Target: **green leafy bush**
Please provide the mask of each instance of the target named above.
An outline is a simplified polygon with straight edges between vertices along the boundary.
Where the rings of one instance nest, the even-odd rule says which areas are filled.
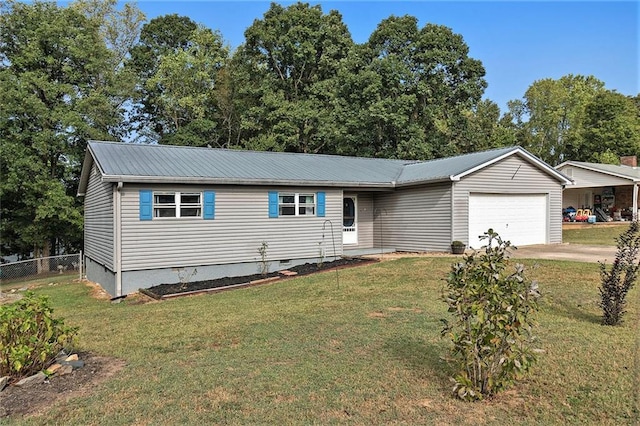
[[[0,306],[0,376],[25,377],[44,369],[53,360],[60,350],[68,347],[72,342],[77,332],[77,328],[66,326],[63,320],[53,318],[53,310],[49,305],[48,299],[44,296],[36,297],[33,292],[27,292],[24,298],[16,302]]]
[[[625,311],[627,293],[635,284],[637,278],[640,265],[637,261],[638,254],[640,250],[640,225],[636,222],[631,222],[629,228],[618,237],[616,238],[617,246],[617,251],[616,256],[610,271],[607,271],[606,263],[600,261],[600,272],[602,284],[599,288],[601,299],[599,304],[603,312],[603,325],[616,325],[620,323]]]
[[[533,338],[531,333],[534,322],[532,316],[537,310],[537,284],[526,279],[523,265],[516,264],[513,273],[507,274],[509,242],[501,239],[497,233],[490,229],[482,238],[488,242],[481,250],[463,256],[462,262],[453,264],[447,279],[446,291],[443,297],[455,319],[452,323],[444,319],[443,336],[450,338],[453,344],[450,358],[456,369],[454,395],[465,400],[476,400],[497,393],[528,372],[536,359],[529,347]]]

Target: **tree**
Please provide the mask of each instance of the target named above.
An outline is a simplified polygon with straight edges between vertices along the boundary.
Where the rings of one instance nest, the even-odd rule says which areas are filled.
[[[122,119],[121,99],[116,94],[121,93],[115,87],[118,83],[113,54],[106,46],[101,36],[99,25],[72,7],[63,8],[51,3],[30,3],[8,2],[3,4],[0,16],[0,130],[1,150],[0,179],[2,254],[47,256],[55,242],[64,246],[77,248],[82,238],[82,222],[81,209],[75,197],[79,172],[88,138],[111,139]]]
[[[536,359],[530,348],[534,323],[533,316],[537,310],[537,284],[526,279],[523,265],[516,265],[513,272],[507,272],[509,242],[502,239],[490,228],[483,238],[488,240],[483,249],[463,256],[463,261],[452,265],[447,281],[446,291],[443,297],[448,306],[448,311],[455,316],[453,324],[444,319],[443,336],[450,338],[453,344],[452,357],[457,373],[453,390],[456,396],[465,400],[477,400],[497,393],[528,372]]]
[[[507,116],[501,118],[499,106],[494,102],[490,100],[482,100],[475,106],[465,112],[463,119],[467,122],[463,122],[463,130],[458,136],[457,146],[460,153],[470,153],[499,147],[512,146],[516,144],[516,133],[514,128],[511,123],[511,118]]]
[[[535,81],[526,92],[523,100],[510,103],[511,113],[518,123],[521,136],[520,144],[543,160],[553,165],[569,159],[576,160],[575,154],[582,142],[581,130],[583,124],[586,107],[596,94],[604,90],[604,83],[592,76],[587,77],[569,74],[557,80],[547,79]],[[523,117],[529,117],[526,122]]]
[[[365,153],[381,157],[425,159],[444,156],[461,152],[457,144],[467,122],[465,114],[477,105],[486,86],[482,63],[468,56],[468,47],[461,36],[443,26],[428,24],[419,30],[416,18],[409,16],[397,17],[393,16],[382,21],[364,45],[352,50],[349,59],[344,65],[336,85],[339,91],[334,121],[347,129],[337,133],[341,151],[354,154]]]
[[[322,125],[330,120],[328,113],[330,94],[325,83],[335,76],[341,60],[345,58],[352,43],[350,35],[339,13],[334,10],[325,15],[320,7],[302,3],[297,3],[285,8],[273,2],[261,20],[256,20],[245,32],[246,43],[236,54],[236,65],[245,68],[244,75],[251,77],[243,99],[250,104],[241,117],[241,127],[248,139],[246,147],[263,150],[292,151],[315,153],[320,152],[331,152],[327,145],[332,142],[320,132]]]
[[[138,84],[134,96],[135,106],[132,119],[134,130],[141,137],[150,141],[160,141],[165,133],[171,133],[171,123],[167,123],[158,109],[159,103],[158,99],[162,94],[162,88],[148,84],[148,80],[157,74],[161,59],[168,54],[186,50],[189,45],[191,36],[198,26],[189,18],[173,14],[155,18],[143,26],[141,32],[138,43],[130,49],[130,59],[126,64],[138,78]]]
[[[217,144],[219,136],[217,132],[217,108],[215,91],[219,73],[228,56],[228,50],[223,47],[221,35],[202,27],[197,27],[189,36],[190,41],[185,48],[166,53],[160,57],[156,73],[150,76],[144,85],[149,92],[156,92],[155,103],[155,121],[163,124],[161,143],[180,145],[202,146]]]
[[[636,283],[640,266],[638,262],[638,255],[640,252],[640,224],[636,221],[632,221],[628,229],[616,238],[617,247],[617,251],[615,259],[610,270],[608,270],[604,262],[599,262],[601,279],[601,285],[599,288],[601,298],[599,304],[603,312],[603,316],[602,321],[604,325],[616,325],[620,324],[626,308],[626,296]]]
[[[582,127],[582,141],[576,148],[574,155],[575,161],[601,161],[603,153],[609,152],[615,157],[634,155],[640,155],[640,123],[639,110],[632,98],[612,91],[602,91],[593,98],[586,107]]]

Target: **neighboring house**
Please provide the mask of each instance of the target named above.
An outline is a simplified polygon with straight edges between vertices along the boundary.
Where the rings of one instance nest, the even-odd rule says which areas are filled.
[[[87,277],[103,286],[110,294],[117,296],[162,283],[175,283],[185,276],[195,280],[254,274],[262,270],[260,247],[267,242],[266,258],[272,271],[295,265],[344,255],[385,250],[410,251],[448,251],[452,240],[460,240],[473,247],[481,246],[478,236],[492,228],[517,245],[562,242],[561,203],[563,186],[571,182],[566,177],[522,148],[511,147],[425,162],[291,153],[257,152],[201,148],[104,142],[89,142],[79,186],[79,195],[85,197],[85,252]]]
[[[621,157],[621,165],[568,161],[559,165],[555,168],[574,181],[574,185],[564,190],[563,199],[563,208],[572,207],[579,209],[587,208],[593,211],[600,207],[604,213],[617,220],[623,219],[631,221],[638,210],[638,185],[640,181],[640,171],[637,167],[637,160],[635,156],[628,157]]]

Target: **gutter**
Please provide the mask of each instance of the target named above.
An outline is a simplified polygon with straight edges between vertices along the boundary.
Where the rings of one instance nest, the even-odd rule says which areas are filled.
[[[278,186],[337,187],[342,188],[346,187],[365,188],[395,188],[395,182],[349,182],[327,181],[311,181],[264,179],[209,178],[203,177],[184,177],[162,176],[132,176],[110,175],[103,175],[102,181],[107,182],[130,183],[145,183],[200,184],[213,185],[217,184],[222,185],[244,185],[267,186]]]

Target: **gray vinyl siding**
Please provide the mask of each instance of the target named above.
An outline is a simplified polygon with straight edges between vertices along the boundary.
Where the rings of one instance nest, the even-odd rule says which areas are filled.
[[[360,193],[356,195],[357,197],[357,222],[358,244],[349,246],[351,248],[374,248],[374,213],[373,194],[369,193]],[[345,192],[345,196],[351,194],[346,192]]]
[[[158,186],[125,185],[122,191],[122,271],[206,265],[217,265],[260,261],[259,249],[263,241],[268,243],[267,261],[271,262],[291,259],[318,258],[321,250],[328,256],[333,255],[331,228],[328,222],[322,230],[325,220],[330,220],[333,224],[337,256],[342,254],[341,226],[342,222],[342,190],[317,188],[224,186]],[[156,191],[180,191],[197,192],[208,190],[216,192],[214,220],[204,220],[200,218],[169,219],[155,219],[146,222],[139,219],[139,189],[150,189]],[[284,216],[269,219],[268,208],[268,191],[308,193],[326,192],[326,217]]]
[[[376,247],[393,247],[399,251],[442,251],[449,250],[451,239],[451,185],[447,183],[400,189],[390,193],[379,193],[374,196],[374,202],[376,214],[374,227],[376,231],[374,239]]]
[[[469,224],[469,197],[471,193],[498,194],[548,194],[549,210],[548,215],[549,221],[547,241],[551,243],[562,243],[562,186],[551,176],[517,156],[511,156],[503,160],[464,177],[458,182],[454,182],[453,193],[453,210],[454,232],[451,240],[459,240],[468,244]]]
[[[113,184],[101,182],[100,174],[97,170],[95,165],[93,165],[90,175],[84,203],[84,245],[85,255],[90,258],[113,271],[114,267],[114,217],[113,194]]]
[[[569,165],[559,170],[560,172],[565,173],[574,180],[575,184],[567,187],[570,188],[584,188],[608,186],[616,186],[633,184],[632,179],[626,179],[594,171],[584,169]]]

